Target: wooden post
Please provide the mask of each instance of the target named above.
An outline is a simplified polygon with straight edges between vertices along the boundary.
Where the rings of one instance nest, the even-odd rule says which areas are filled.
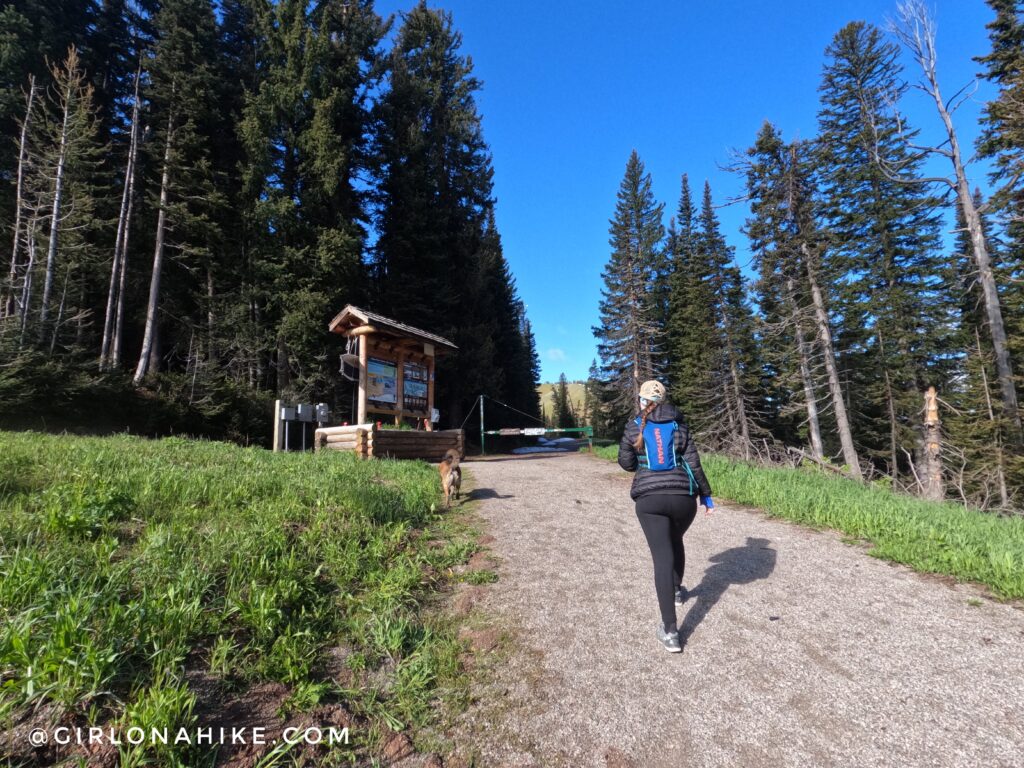
[[[934,500],[943,500],[945,493],[942,475],[941,450],[941,434],[937,392],[934,387],[930,387],[925,394],[925,414],[923,427],[924,449],[924,497]]]
[[[433,430],[431,419],[434,407],[434,398],[435,386],[434,382],[435,358],[432,354],[427,357],[427,414],[428,430]]]
[[[281,423],[281,412],[282,400],[276,399],[274,405],[274,412],[273,416],[274,420],[273,431],[273,452],[279,452],[281,449],[282,436]]]
[[[360,365],[358,398],[357,423],[362,424],[367,422],[367,397],[368,375],[368,349],[369,335],[361,335],[359,338],[359,351]]]
[[[397,381],[396,384],[396,409],[395,422],[396,426],[401,425],[404,408],[404,369],[405,353],[404,349],[399,349],[397,353],[396,368]]]

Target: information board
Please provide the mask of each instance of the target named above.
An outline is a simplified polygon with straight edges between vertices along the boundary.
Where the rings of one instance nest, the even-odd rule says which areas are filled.
[[[394,362],[376,358],[369,358],[367,369],[367,399],[378,403],[397,404],[397,367]]]

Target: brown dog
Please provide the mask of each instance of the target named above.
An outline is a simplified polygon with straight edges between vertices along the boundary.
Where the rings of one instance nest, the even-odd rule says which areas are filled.
[[[461,484],[460,453],[454,449],[448,449],[439,467],[446,508],[450,508],[451,499],[453,494],[455,499],[459,498]]]

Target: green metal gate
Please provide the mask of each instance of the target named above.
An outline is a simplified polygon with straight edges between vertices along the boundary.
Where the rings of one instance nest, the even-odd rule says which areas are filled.
[[[506,428],[494,430],[486,430],[484,422],[484,397],[497,404],[533,419],[533,417],[492,398],[481,394],[478,399],[480,421],[481,455],[485,455],[485,435],[500,436],[541,436],[558,433],[562,434],[567,433],[581,434],[587,437],[589,451],[593,452],[593,428],[590,426],[574,428],[549,428],[545,426],[521,428]]]

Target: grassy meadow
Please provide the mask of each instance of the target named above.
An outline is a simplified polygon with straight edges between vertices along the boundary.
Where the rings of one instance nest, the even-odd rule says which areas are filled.
[[[956,504],[932,502],[897,494],[882,486],[865,485],[812,468],[798,469],[760,467],[715,455],[704,455],[700,458],[717,497],[763,509],[767,514],[815,527],[831,528],[872,545],[871,555],[907,565],[918,571],[949,575],[961,580],[978,582],[988,586],[997,597],[1024,598],[1024,517],[1003,517],[972,510]],[[595,449],[599,456],[613,461],[617,456],[617,445]]]
[[[275,709],[285,717],[331,705],[352,716],[351,747],[336,747],[323,764],[345,764],[378,752],[393,730],[419,727],[437,718],[438,700],[462,697],[456,628],[423,606],[477,546],[466,525],[438,515],[439,485],[435,468],[420,462],[361,461],[337,452],[297,455],[180,439],[96,438],[0,433],[0,735],[17,723],[42,717],[74,725],[194,727],[205,713],[216,720],[216,704],[273,682],[284,694]],[[213,765],[211,747],[149,745],[120,747],[119,765]]]

